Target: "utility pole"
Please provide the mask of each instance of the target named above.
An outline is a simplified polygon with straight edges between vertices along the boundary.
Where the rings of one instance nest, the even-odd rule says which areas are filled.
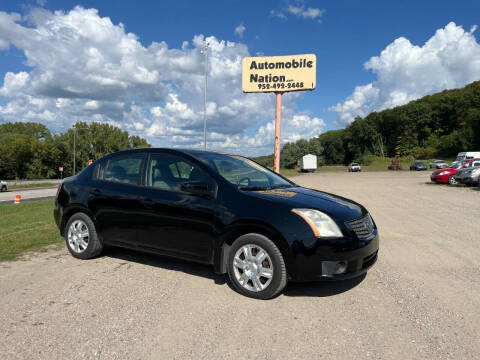
[[[73,162],[73,174],[75,177],[76,173],[76,164],[75,166],[76,160],[76,122],[73,127]]]
[[[206,151],[206,130],[207,110],[207,88],[208,68],[208,51],[209,43],[205,42],[204,48],[200,52],[203,53],[205,57],[205,76],[204,97],[204,148]]]
[[[88,130],[88,128],[83,128],[77,129],[76,124],[76,123],[72,126],[73,132],[73,174],[75,177],[76,173],[76,134],[77,130]]]

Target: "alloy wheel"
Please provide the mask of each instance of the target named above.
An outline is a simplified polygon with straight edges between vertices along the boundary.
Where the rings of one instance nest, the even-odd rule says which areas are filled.
[[[67,236],[69,245],[72,250],[77,253],[83,253],[87,249],[89,242],[90,236],[88,228],[85,222],[81,220],[74,220],[71,224],[68,230],[68,234]]]
[[[268,252],[256,244],[247,244],[238,249],[234,257],[233,266],[235,277],[239,284],[246,289],[253,292],[257,292],[265,290],[270,284],[273,278],[273,263]]]

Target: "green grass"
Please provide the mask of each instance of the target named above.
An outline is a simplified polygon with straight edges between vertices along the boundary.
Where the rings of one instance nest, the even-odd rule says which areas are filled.
[[[58,184],[48,183],[39,183],[35,184],[25,184],[13,185],[9,185],[8,188],[10,190],[26,189],[33,188],[55,188],[59,185]]]
[[[27,251],[36,250],[40,250],[50,244],[60,243],[64,240],[60,235],[53,218],[53,208],[54,200],[43,200],[45,201],[29,202],[18,204],[5,204],[0,205],[0,261],[10,260],[14,260]]]

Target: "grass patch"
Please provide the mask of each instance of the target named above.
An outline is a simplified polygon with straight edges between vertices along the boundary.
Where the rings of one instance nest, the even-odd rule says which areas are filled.
[[[48,183],[38,183],[36,184],[29,184],[9,185],[8,188],[10,190],[26,189],[35,188],[55,188],[59,185],[58,184]]]
[[[63,242],[53,218],[53,208],[54,200],[48,200],[18,204],[4,204],[0,205],[0,261],[11,260],[16,260],[23,252],[34,250],[38,250],[46,245]]]

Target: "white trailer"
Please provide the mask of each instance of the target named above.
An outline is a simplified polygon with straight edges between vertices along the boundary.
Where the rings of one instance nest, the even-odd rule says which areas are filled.
[[[312,154],[307,154],[302,157],[300,163],[300,168],[302,172],[314,172],[317,168],[317,156]]]
[[[480,158],[480,152],[459,152],[457,156],[456,161],[460,161],[467,160],[475,158]]]

